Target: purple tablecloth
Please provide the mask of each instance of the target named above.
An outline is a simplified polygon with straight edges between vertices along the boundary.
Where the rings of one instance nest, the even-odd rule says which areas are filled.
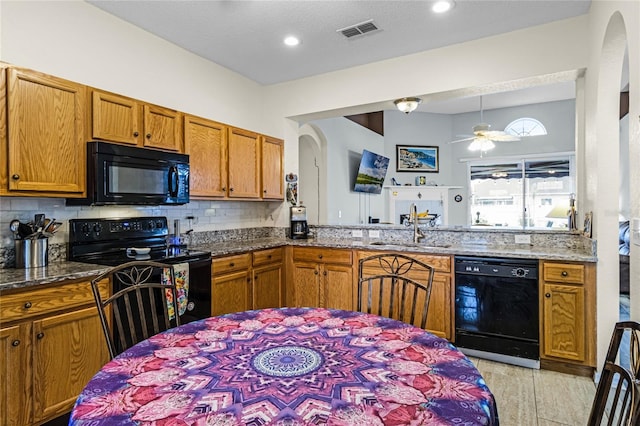
[[[71,416],[70,425],[322,425],[498,425],[494,399],[481,376],[470,361],[449,342],[406,324],[377,316],[348,311],[304,308],[284,308],[242,312],[190,323],[155,336],[135,346],[105,365],[88,384],[77,400]]]

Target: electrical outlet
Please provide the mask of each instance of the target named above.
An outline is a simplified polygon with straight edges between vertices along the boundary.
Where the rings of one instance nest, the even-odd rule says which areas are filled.
[[[352,230],[352,237],[357,238],[362,238],[363,236],[363,231],[361,230]]]
[[[515,237],[515,243],[518,244],[531,244],[531,236],[527,234],[516,234]]]
[[[368,236],[371,238],[380,238],[380,231],[378,230],[369,230]]]

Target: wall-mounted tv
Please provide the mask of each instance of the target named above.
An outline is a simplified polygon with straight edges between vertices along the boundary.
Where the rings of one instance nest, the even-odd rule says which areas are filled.
[[[363,192],[379,194],[382,190],[383,184],[387,171],[390,160],[389,158],[376,154],[367,150],[363,150],[357,175],[354,187],[354,191],[359,192]]]

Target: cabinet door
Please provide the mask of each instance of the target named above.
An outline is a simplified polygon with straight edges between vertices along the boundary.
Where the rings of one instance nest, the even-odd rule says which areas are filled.
[[[321,295],[320,306],[327,308],[334,309],[353,310],[353,271],[351,267],[342,265],[325,264],[322,268],[323,287]]]
[[[19,426],[31,423],[32,404],[31,393],[32,392],[30,363],[31,357],[31,323],[26,323],[0,329],[0,351],[2,358],[0,365],[0,426],[7,426],[12,425]]]
[[[586,356],[585,351],[585,314],[584,310],[585,304],[584,289],[580,286],[549,284],[544,284],[543,303],[543,319],[544,323],[543,332],[543,355],[578,361],[584,361]]]
[[[94,139],[98,139],[126,144],[137,145],[140,140],[140,112],[139,103],[132,99],[112,94],[105,93],[98,91],[93,91],[92,98],[92,135]]]
[[[228,313],[238,312],[248,310],[251,305],[250,282],[249,270],[245,270],[238,272],[222,275],[212,277],[212,315],[216,316]]]
[[[227,180],[227,157],[226,153],[227,139],[227,127],[220,123],[192,116],[185,115],[185,153],[189,155],[190,169],[190,196],[196,198],[222,197],[226,196]]]
[[[297,262],[293,264],[293,270],[292,275],[293,279],[292,286],[294,307],[320,307],[320,275],[319,266],[314,263],[299,263]]]
[[[86,143],[85,139],[86,111],[86,86],[38,73],[12,69],[8,69],[8,149],[9,165],[8,170],[9,190],[18,191],[40,191],[58,193],[82,193],[85,189]]]
[[[277,139],[264,136],[262,143],[262,165],[261,169],[262,179],[262,199],[284,199],[284,169],[283,165],[284,151],[284,141]]]
[[[228,196],[231,198],[260,198],[260,136],[256,133],[234,128],[229,128],[228,153]]]
[[[183,152],[183,143],[181,121],[181,114],[176,111],[152,105],[143,105],[144,117],[144,146],[172,151]]]
[[[435,273],[433,278],[431,294],[429,302],[426,330],[437,336],[452,340],[451,321],[451,280],[449,274]]]
[[[282,306],[282,293],[283,267],[282,263],[253,268],[253,309],[277,308]]]
[[[33,378],[34,422],[51,419],[71,410],[78,396],[87,383],[109,359],[108,353],[96,308],[93,307],[54,316],[33,322]]]

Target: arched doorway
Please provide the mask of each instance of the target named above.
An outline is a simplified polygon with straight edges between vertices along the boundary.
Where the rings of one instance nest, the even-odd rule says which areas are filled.
[[[306,124],[300,127],[299,134],[299,201],[307,207],[307,219],[310,225],[315,225],[326,223],[326,169],[326,140],[320,131],[312,125]]]

